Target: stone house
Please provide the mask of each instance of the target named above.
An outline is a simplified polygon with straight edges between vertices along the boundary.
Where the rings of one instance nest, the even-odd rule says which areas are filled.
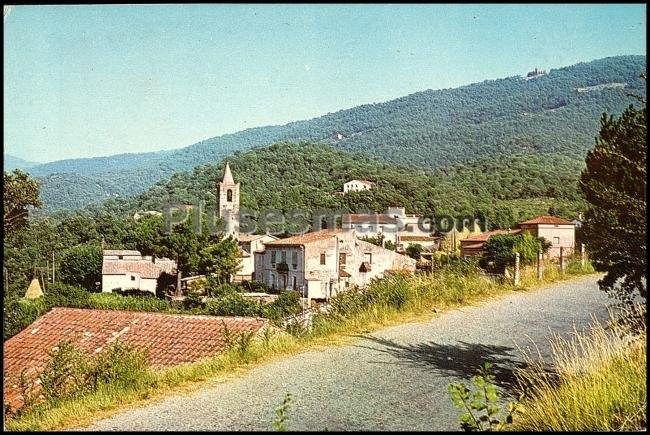
[[[526,232],[530,233],[536,237],[542,237],[552,244],[547,254],[552,258],[560,257],[560,248],[563,248],[564,255],[569,255],[573,253],[575,249],[575,224],[564,219],[554,216],[545,215],[519,223],[518,225],[522,232]]]
[[[355,191],[370,190],[374,184],[366,180],[351,180],[343,184],[343,194]]]
[[[133,289],[137,290],[148,291],[155,294],[159,277],[164,273],[171,275],[176,275],[177,271],[177,266],[175,261],[165,258],[153,258],[150,256],[142,256],[139,251],[131,250],[103,250],[102,273],[102,292],[111,292],[115,290],[122,290]]]
[[[376,237],[383,235],[385,241],[390,241],[397,245],[397,236],[401,225],[397,219],[384,214],[343,214],[341,220],[341,228],[345,231],[355,231],[358,237]]]
[[[460,241],[461,245],[461,256],[466,257],[481,254],[485,243],[492,235],[499,234],[510,234],[529,233],[536,237],[542,237],[552,244],[548,252],[548,258],[556,258],[560,256],[560,248],[563,248],[564,255],[569,255],[573,253],[575,249],[575,224],[555,216],[544,215],[536,217],[530,220],[520,222],[517,229],[509,230],[497,230],[484,233],[469,237]]]
[[[521,230],[517,229],[511,230],[495,230],[482,233],[460,239],[460,245],[461,255],[464,259],[472,256],[479,255],[483,252],[483,248],[486,241],[493,235],[508,234],[519,234]]]
[[[256,235],[240,234],[238,239],[241,255],[241,264],[242,268],[233,276],[232,281],[236,282],[249,281],[253,279],[253,274],[255,269],[254,258],[254,253],[260,251],[264,251],[264,244],[278,239],[276,237],[268,234]]]
[[[305,298],[318,300],[329,299],[352,285],[365,286],[373,278],[382,277],[387,270],[415,270],[415,261],[408,257],[358,239],[355,231],[331,230],[327,229],[265,243],[264,251],[255,253],[255,279],[272,287],[300,291]]]

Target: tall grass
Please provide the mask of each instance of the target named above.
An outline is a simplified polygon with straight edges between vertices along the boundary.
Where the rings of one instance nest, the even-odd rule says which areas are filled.
[[[351,289],[334,297],[329,312],[315,315],[312,328],[307,329],[296,326],[282,330],[271,328],[265,330],[252,340],[236,336],[227,352],[193,363],[180,365],[161,371],[151,371],[152,381],[141,385],[130,385],[123,388],[113,387],[103,387],[92,392],[58,401],[39,405],[18,414],[6,422],[7,429],[22,430],[36,429],[47,430],[85,423],[121,406],[133,404],[161,396],[169,391],[176,391],[186,386],[195,386],[202,381],[235,374],[260,363],[282,356],[303,351],[311,347],[341,343],[360,333],[423,316],[430,316],[447,308],[477,301],[509,291],[523,289],[514,287],[511,282],[503,282],[484,276],[475,265],[460,262],[455,264],[446,265],[432,274],[394,274],[373,282],[365,289]]]
[[[515,428],[539,431],[588,431],[637,430],[646,426],[646,331],[644,323],[640,333],[634,334],[608,329],[596,321],[587,333],[575,333],[573,338],[554,337],[552,341],[552,371],[546,370],[541,363],[527,356],[529,367],[518,374],[525,388],[525,397],[514,419]]]

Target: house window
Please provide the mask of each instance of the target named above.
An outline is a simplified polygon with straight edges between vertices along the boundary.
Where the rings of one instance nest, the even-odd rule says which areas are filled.
[[[286,251],[282,251],[281,254],[281,261],[282,263],[286,263]]]
[[[270,254],[271,258],[271,262],[272,266],[275,266],[276,262],[276,252],[278,251],[271,251]]]
[[[123,256],[122,255],[118,255],[118,259],[121,260],[123,259]]]
[[[372,264],[372,253],[364,253],[364,261],[369,262],[367,263]]]
[[[340,266],[344,266],[346,263],[346,253],[339,253],[339,262]]]
[[[294,270],[297,268],[297,262],[298,264],[297,257],[297,252],[295,251],[293,252],[292,253],[292,263]]]
[[[326,255],[325,253],[321,253],[320,256],[320,263],[321,265],[325,265],[326,263]]]
[[[227,192],[227,202],[232,202],[232,200],[233,194],[232,189],[228,189]]]
[[[135,281],[136,277],[135,279],[135,276],[131,276],[131,281]]]
[[[560,242],[560,238],[558,237],[553,237],[553,244],[559,244]]]
[[[294,275],[293,280],[293,285],[292,287],[295,291],[296,287],[296,278]]]

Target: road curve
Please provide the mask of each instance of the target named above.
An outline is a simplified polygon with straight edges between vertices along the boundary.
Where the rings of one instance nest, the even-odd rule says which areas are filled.
[[[535,291],[511,293],[497,299],[449,311],[427,322],[406,324],[388,328],[361,337],[352,344],[299,354],[259,366],[239,378],[211,385],[186,395],[173,395],[157,403],[125,411],[95,422],[84,430],[270,430],[276,408],[289,391],[294,397],[287,426],[290,430],[458,430],[458,412],[451,404],[447,390],[448,383],[469,379],[483,361],[493,362],[498,380],[506,385],[520,359],[515,343],[527,349],[533,340],[544,356],[548,356],[547,340],[551,332],[570,333],[574,325],[580,329],[589,324],[593,316],[606,319],[608,299],[597,287],[595,275],[573,281],[555,284]]]

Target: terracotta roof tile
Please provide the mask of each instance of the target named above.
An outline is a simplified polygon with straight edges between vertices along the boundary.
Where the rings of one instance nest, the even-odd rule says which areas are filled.
[[[561,218],[554,216],[546,215],[542,215],[544,216],[539,216],[527,221],[521,222],[520,221],[519,225],[541,224],[567,225],[573,225],[573,223]]]
[[[23,405],[17,385],[21,371],[25,369],[35,377],[45,366],[49,358],[48,352],[61,341],[69,340],[80,349],[91,354],[118,339],[140,349],[147,349],[149,363],[152,368],[161,368],[194,361],[222,352],[226,347],[223,335],[223,324],[232,332],[256,332],[269,323],[267,319],[248,317],[224,317],[193,315],[183,315],[111,310],[98,310],[67,308],[54,308],[4,343],[4,369],[6,374],[5,399],[14,410]]]
[[[339,230],[330,230],[326,229],[313,232],[310,232],[299,235],[293,236],[288,238],[275,240],[271,242],[265,243],[265,246],[299,245],[301,245],[330,238],[343,233],[343,231]]]
[[[119,255],[134,256],[141,256],[141,252],[136,250],[104,250],[103,253],[104,256],[115,256]]]
[[[495,230],[479,234],[465,238],[460,240],[461,244],[466,244],[471,242],[475,242],[486,241],[493,235],[502,234],[517,234],[522,231],[519,229],[515,229],[513,230]]]
[[[147,260],[135,261],[113,260],[104,260],[102,264],[102,275],[124,275],[130,273],[137,273],[143,278],[148,278],[157,279],[163,271],[170,273],[170,266],[173,267],[173,263],[165,262],[167,264],[157,264]]]
[[[413,235],[400,235],[399,237],[401,241],[430,241],[432,242],[440,239],[440,237],[423,236]]]

